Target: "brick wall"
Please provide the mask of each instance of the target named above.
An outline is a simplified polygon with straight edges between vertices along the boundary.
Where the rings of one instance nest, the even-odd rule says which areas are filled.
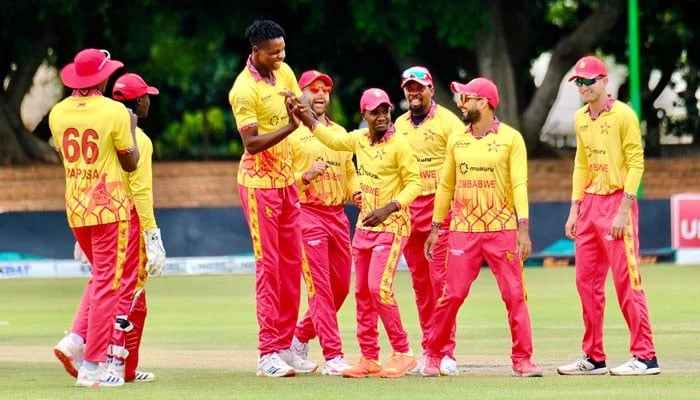
[[[236,187],[237,162],[164,162],[154,164],[154,192],[156,208],[195,207],[226,207],[240,204]],[[0,211],[35,211],[64,209],[64,171],[61,165],[40,165],[0,167]],[[673,193],[700,192],[700,159],[692,157],[665,159],[647,159],[644,180],[644,197],[651,199],[669,198]],[[558,160],[530,160],[529,165],[529,192],[531,201],[568,201],[570,197],[572,159]]]

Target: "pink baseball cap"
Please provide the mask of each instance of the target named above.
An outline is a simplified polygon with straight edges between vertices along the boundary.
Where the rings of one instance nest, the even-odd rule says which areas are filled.
[[[152,95],[158,95],[159,91],[156,87],[150,86],[138,75],[134,73],[126,73],[118,78],[115,82],[112,92],[112,97],[116,100],[133,100],[147,94]]]
[[[495,84],[491,80],[481,77],[473,79],[466,84],[462,84],[456,81],[451,83],[451,90],[455,93],[471,95],[477,97],[486,98],[489,105],[495,109],[499,103],[499,97],[498,90]]]
[[[105,50],[91,48],[80,51],[74,58],[74,62],[67,65],[61,70],[61,79],[65,86],[74,89],[81,89],[93,87],[107,80],[113,72],[125,65],[121,62],[116,60],[112,60],[109,52]]]
[[[431,74],[428,69],[422,66],[413,66],[403,71],[402,75],[402,79],[401,88],[403,88],[408,82],[413,81],[418,83],[424,86],[433,86],[433,79]]]
[[[322,73],[316,70],[310,70],[303,72],[298,82],[300,88],[302,89],[310,85],[314,81],[319,79],[329,86],[333,87],[333,82],[330,76]]]
[[[388,94],[384,90],[376,88],[371,88],[364,91],[361,97],[360,104],[360,111],[363,112],[366,110],[373,110],[382,104],[387,104],[391,110],[393,107],[390,100]]]
[[[592,79],[601,76],[607,76],[607,69],[605,63],[595,56],[584,56],[576,62],[574,69],[574,75],[569,78],[568,81],[572,81],[578,78]]]

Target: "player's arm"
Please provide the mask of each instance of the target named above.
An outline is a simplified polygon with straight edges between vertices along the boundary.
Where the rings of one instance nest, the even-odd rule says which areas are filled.
[[[644,162],[643,149],[641,141],[641,133],[638,121],[636,115],[630,112],[629,118],[623,119],[620,123],[621,147],[626,162],[627,172],[624,184],[624,194],[617,213],[613,221],[611,228],[611,235],[618,240],[624,236],[624,230],[627,224],[629,211],[634,203],[644,170]]]
[[[432,262],[432,252],[437,243],[438,239],[439,230],[446,216],[454,196],[454,190],[456,183],[456,163],[452,149],[456,135],[452,135],[446,147],[445,162],[442,168],[440,180],[435,194],[434,205],[431,227],[431,231],[424,245],[424,255],[428,261]]]
[[[256,154],[272,147],[283,140],[296,129],[296,128],[291,121],[290,123],[269,134],[261,135],[258,134],[258,127],[257,123],[242,127],[239,131],[242,141],[249,154]]]
[[[529,205],[527,185],[527,156],[525,144],[522,136],[518,134],[513,139],[509,160],[510,178],[512,185],[512,190],[517,220],[517,225],[518,229],[517,234],[518,253],[522,261],[527,259],[531,253],[532,249],[531,241],[529,231]]]
[[[119,162],[125,172],[131,172],[137,169],[140,156],[140,152],[136,143],[136,135],[137,117],[131,110],[124,108],[128,112],[124,115],[121,114],[117,125],[118,126],[117,135],[115,142]],[[129,132],[129,134],[125,134],[124,132]],[[130,141],[126,139],[130,137]]]

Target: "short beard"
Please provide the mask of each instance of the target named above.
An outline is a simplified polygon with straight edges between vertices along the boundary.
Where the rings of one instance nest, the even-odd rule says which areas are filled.
[[[481,115],[479,110],[469,110],[466,115],[462,114],[462,120],[466,123],[468,124],[473,123],[479,121]]]

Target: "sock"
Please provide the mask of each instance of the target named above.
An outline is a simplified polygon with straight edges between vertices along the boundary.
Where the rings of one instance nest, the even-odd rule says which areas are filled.
[[[77,334],[73,332],[70,332],[69,336],[74,343],[78,345],[84,345],[84,338]]]

